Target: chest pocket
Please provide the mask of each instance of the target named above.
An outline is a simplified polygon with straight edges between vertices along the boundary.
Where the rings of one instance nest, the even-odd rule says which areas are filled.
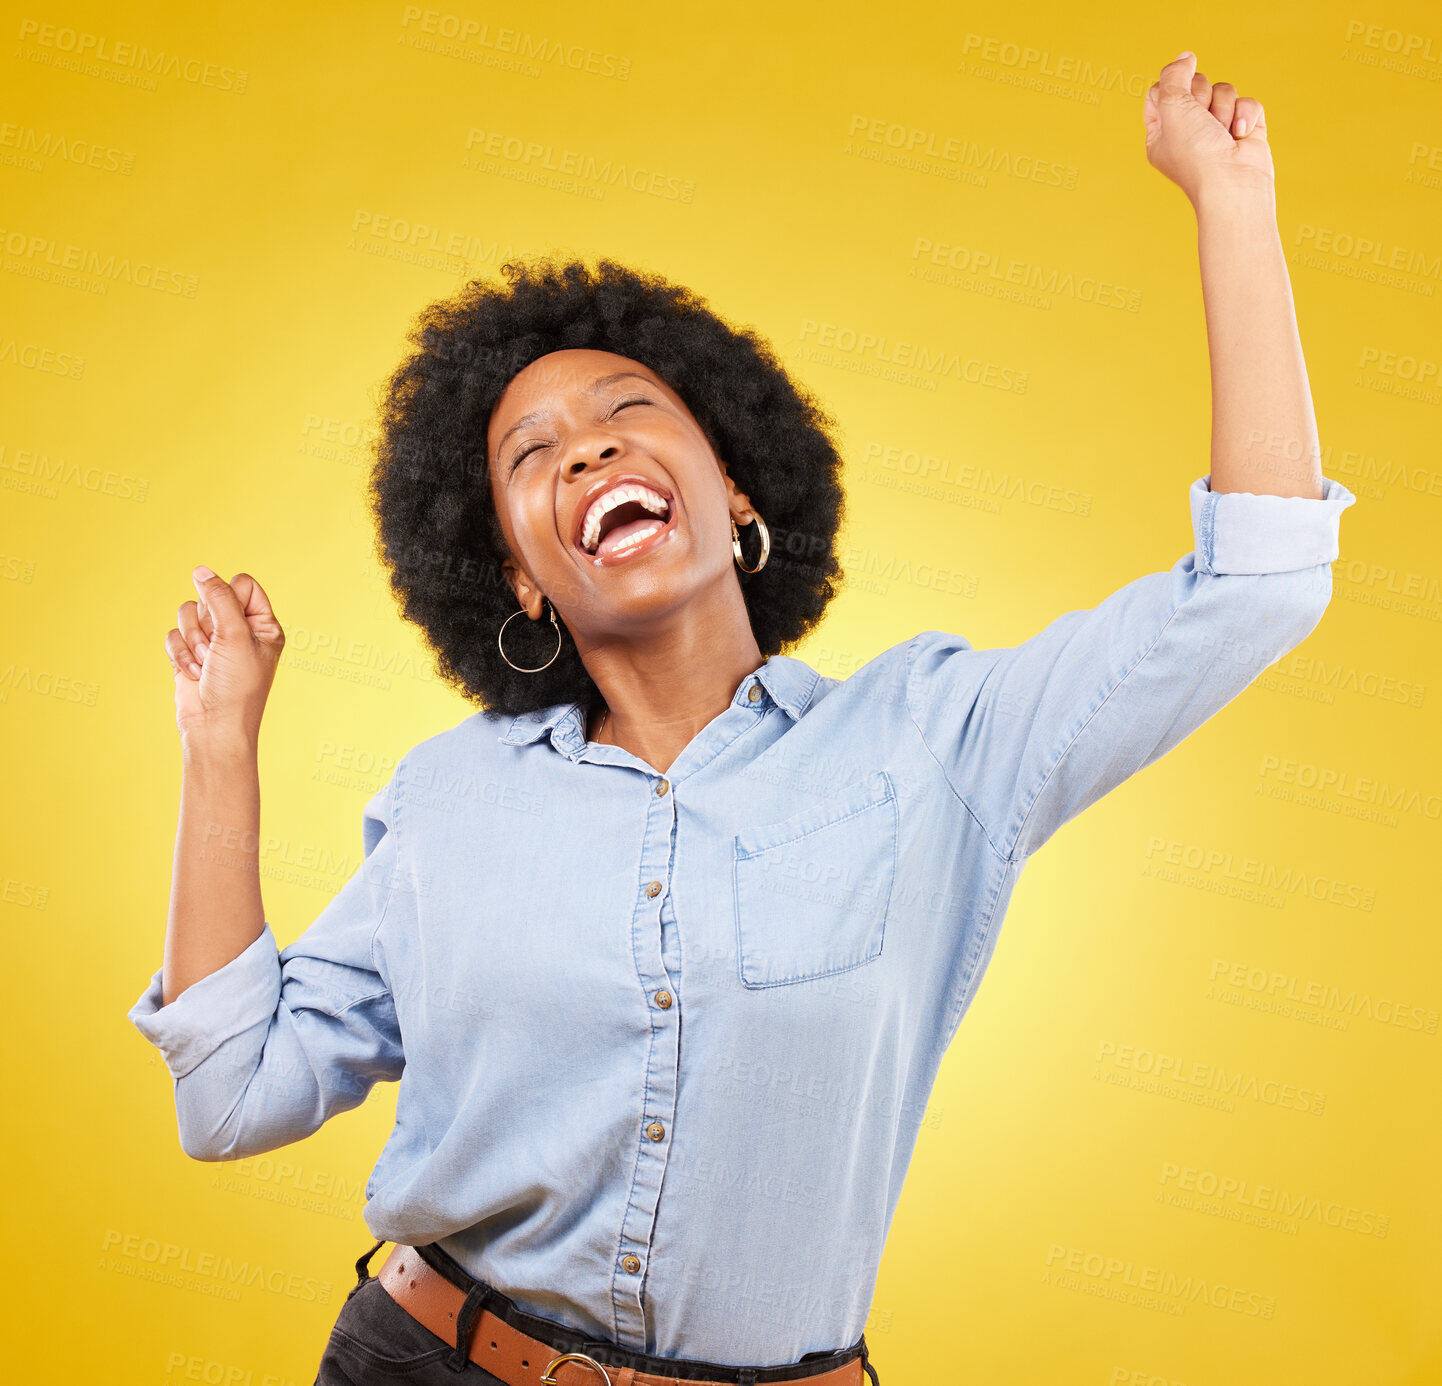
[[[792,983],[844,972],[871,962],[881,953],[896,867],[898,809],[894,786],[886,771],[875,771],[839,793],[787,819],[735,834],[733,845],[733,892],[741,981],[752,989]]]

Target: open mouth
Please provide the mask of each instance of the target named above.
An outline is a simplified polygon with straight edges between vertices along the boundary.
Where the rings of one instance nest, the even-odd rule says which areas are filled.
[[[576,547],[594,566],[612,566],[650,551],[666,539],[676,526],[678,503],[659,488],[644,484],[626,482],[604,493],[584,517]]]

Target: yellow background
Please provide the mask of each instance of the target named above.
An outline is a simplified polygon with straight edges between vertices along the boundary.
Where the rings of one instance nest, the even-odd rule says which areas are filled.
[[[1439,558],[1438,382],[1413,390],[1416,358],[1437,362],[1442,146],[1442,20],[1424,6],[1064,7],[527,5],[408,11],[404,4],[250,5],[215,18],[186,5],[6,8],[0,104],[0,331],[4,796],[3,917],[10,950],[7,1369],[14,1380],[308,1382],[363,1250],[362,1188],[395,1110],[392,1086],[298,1145],[237,1167],[192,1163],[178,1148],[170,1077],[124,1015],[161,959],[180,771],[165,638],[197,563],[260,577],[290,635],[262,738],[266,911],[283,943],[316,917],[359,850],[360,809],[404,751],[473,711],[437,681],[376,568],[361,493],[376,395],[419,308],[515,253],[607,254],[691,285],[728,319],[760,330],[839,419],[848,467],[847,590],[798,655],[834,675],[928,627],[1010,645],[1192,549],[1187,486],[1208,469],[1209,383],[1192,210],[1144,158],[1141,98],[1161,65],[1191,46],[1203,71],[1265,101],[1278,169],[1278,203],[1329,474],[1352,487],[1330,610],[1309,641],[1185,743],[1060,832],[1023,875],[987,979],[943,1065],[880,1271],[868,1337],[883,1383],[1419,1383],[1440,1380],[1437,1158]],[[1325,1094],[1320,1115],[1248,1098],[1210,1108],[1103,1057],[1107,1044],[1170,1055]],[[1031,301],[994,291],[1006,276],[928,278],[922,242],[1057,281]],[[1416,793],[1395,811],[1288,782],[1266,757]],[[1125,1297],[1148,1270],[1241,1291],[1270,1316],[1172,1295],[1147,1305]],[[220,1252],[280,1274],[237,1295],[215,1273],[154,1280],[156,1247],[198,1265]],[[1278,1225],[1235,1196],[1212,1205],[1182,1186],[1219,1177],[1287,1191],[1304,1209]],[[1262,900],[1232,893],[1243,858],[1340,887],[1343,904],[1274,888]],[[1337,994],[1281,1012],[1257,989],[1213,984],[1218,966]],[[955,354],[967,372],[886,376],[904,344]],[[567,158],[631,178],[554,186],[522,175]],[[478,130],[552,152],[470,166]],[[889,162],[892,127],[941,154],[929,166]],[[121,43],[179,60],[155,75],[114,60]],[[1390,283],[1377,261],[1431,255]],[[524,60],[504,48],[540,40],[560,55]],[[885,347],[847,351],[848,333],[882,336]],[[908,456],[941,459],[924,487]],[[980,476],[1022,485],[996,502]],[[1384,1023],[1382,1000],[1423,1023]]]

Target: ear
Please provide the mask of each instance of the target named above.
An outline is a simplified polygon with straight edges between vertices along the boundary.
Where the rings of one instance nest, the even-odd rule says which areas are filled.
[[[544,595],[523,570],[512,559],[508,558],[503,561],[502,568],[503,574],[511,586],[520,606],[531,619],[540,619],[544,613]]]
[[[738,526],[744,526],[754,518],[749,498],[746,493],[739,490],[727,471],[725,461],[720,463],[728,497],[728,507]]]

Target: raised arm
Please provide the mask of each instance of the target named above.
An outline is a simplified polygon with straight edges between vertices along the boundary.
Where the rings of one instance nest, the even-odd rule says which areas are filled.
[[[1194,479],[1188,491],[1195,549],[1168,570],[1137,578],[1091,609],[1069,611],[1016,647],[975,651],[964,638],[941,631],[923,632],[907,645],[907,701],[914,724],[959,799],[1002,859],[1019,864],[1072,817],[1188,737],[1315,628],[1331,598],[1331,563],[1339,557],[1339,517],[1357,499],[1340,481],[1323,477],[1313,410],[1274,213],[1271,160],[1261,104],[1195,72],[1196,58],[1189,52],[1166,66],[1144,103],[1148,161],[1183,188],[1196,210],[1213,388],[1211,475]]]
[[[172,1076],[181,1147],[197,1160],[234,1159],[271,1150],[309,1135],[331,1116],[360,1104],[375,1081],[399,1079],[405,1065],[394,999],[377,958],[376,935],[388,912],[395,919],[414,901],[402,883],[397,816],[401,769],[365,806],[361,838],[363,858],[357,870],[299,939],[281,950],[263,912],[258,877],[259,796],[256,751],[261,713],[284,638],[262,590],[243,573],[228,584],[208,570],[197,570],[198,601],[186,604],[165,645],[176,673],[176,705],[183,750],[182,804],[163,962],[127,1016],[161,1053]]]
[[[1152,165],[1182,188],[1195,210],[1212,388],[1210,491],[1318,499],[1323,496],[1320,444],[1283,248],[1276,222],[1274,169],[1262,103],[1196,70],[1197,57],[1189,51],[1164,67],[1143,104],[1147,154]]]
[[[231,584],[202,566],[192,573],[198,596],[178,609],[178,626],[169,631],[164,645],[174,673],[176,714],[181,746],[182,782],[163,964],[163,997],[166,1004],[240,954],[263,930],[264,912],[258,869],[260,814],[258,743],[262,716],[285,637],[261,586],[247,574],[237,574]]]

